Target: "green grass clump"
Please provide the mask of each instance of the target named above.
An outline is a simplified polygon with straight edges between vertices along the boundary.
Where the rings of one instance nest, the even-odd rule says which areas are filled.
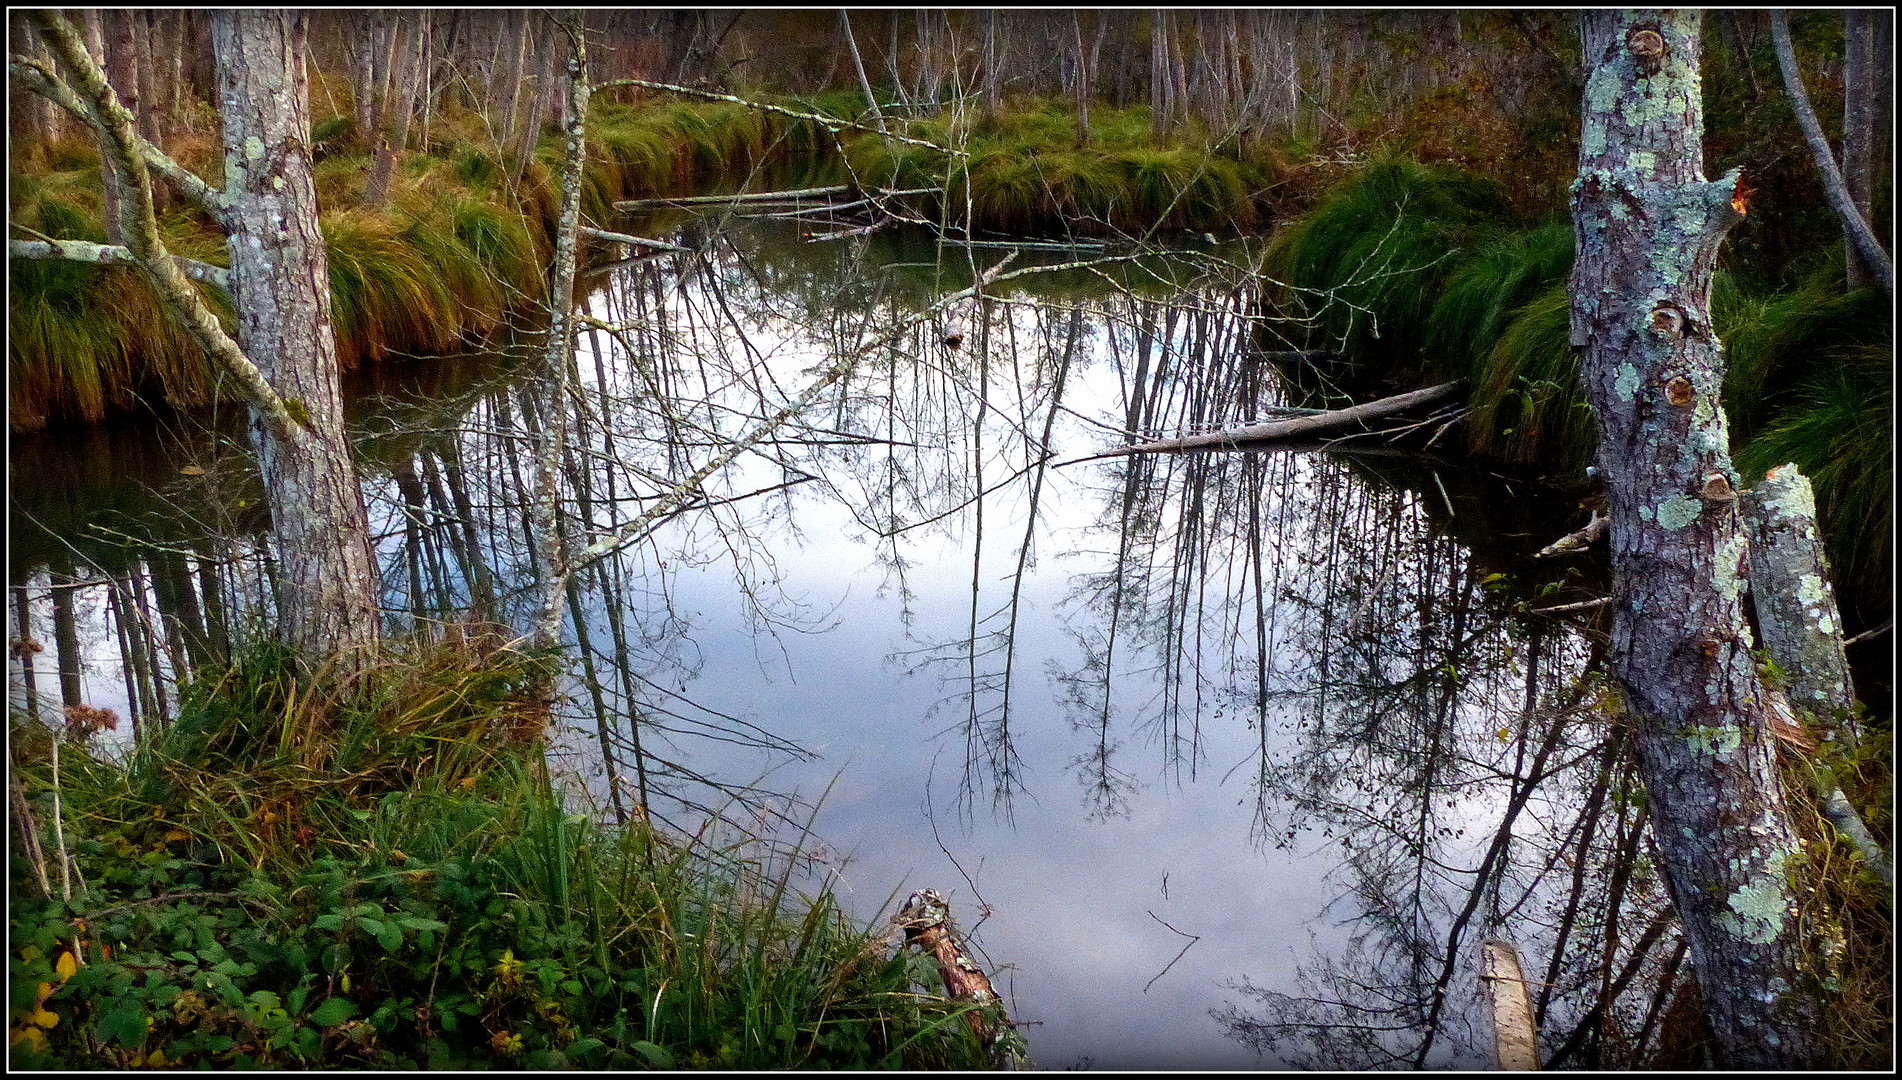
[[[1457,303],[1437,306],[1449,283],[1475,249],[1498,238],[1514,221],[1496,185],[1469,175],[1425,166],[1402,158],[1384,158],[1369,165],[1306,216],[1285,228],[1271,244],[1266,271],[1281,285],[1274,297],[1283,336],[1310,348],[1338,350],[1396,382],[1420,381],[1451,365],[1443,359],[1429,359],[1428,342],[1448,339],[1469,316]]]
[[[907,1068],[977,1067],[985,1058],[959,1007],[921,987],[937,971],[847,921],[827,887],[802,897],[795,884],[800,859],[754,837],[666,835],[642,822],[611,828],[573,811],[546,766],[540,736],[546,708],[523,694],[542,661],[513,650],[499,632],[465,627],[343,684],[300,671],[284,650],[256,646],[227,667],[200,672],[175,722],[112,763],[67,742],[58,776],[63,833],[53,834],[53,773],[44,750],[16,770],[45,852],[66,844],[80,877],[68,900],[54,871],[48,900],[17,845],[10,901],[13,1063],[31,1068]]]

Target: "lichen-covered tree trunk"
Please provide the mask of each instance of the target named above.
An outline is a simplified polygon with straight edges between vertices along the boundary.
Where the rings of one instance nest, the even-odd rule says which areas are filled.
[[[298,423],[273,425],[254,407],[251,434],[270,501],[283,585],[279,633],[303,655],[319,662],[335,654],[347,668],[366,657],[378,638],[380,618],[365,509],[344,431],[325,253],[311,172],[305,16],[281,11],[219,10],[211,13],[223,126],[230,282],[238,323],[237,342],[285,402]]]
[[[1607,486],[1614,571],[1613,670],[1627,702],[1666,885],[1679,914],[1711,1019],[1729,1066],[1774,1069],[1816,1063],[1814,990],[1797,972],[1797,936],[1790,877],[1800,851],[1778,783],[1750,636],[1742,609],[1746,532],[1738,511],[1721,394],[1723,349],[1712,333],[1708,299],[1714,262],[1724,235],[1743,215],[1737,172],[1713,183],[1703,176],[1698,12],[1590,11],[1583,16],[1584,53],[1590,73],[1585,95],[1579,176],[1572,193],[1578,252],[1571,282],[1571,340],[1582,349],[1582,377],[1601,430],[1596,465]]]

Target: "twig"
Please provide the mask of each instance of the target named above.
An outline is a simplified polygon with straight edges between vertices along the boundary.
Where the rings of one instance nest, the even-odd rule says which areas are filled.
[[[1150,917],[1177,934],[1191,939],[1165,967],[1144,986],[1143,993],[1147,992],[1151,985],[1169,971],[1192,946],[1200,941],[1200,936],[1186,933],[1174,927],[1165,921],[1154,915],[1153,911],[1145,911]]]
[[[1874,637],[1893,629],[1893,619],[1879,626],[1866,630],[1844,641],[1844,646],[1846,647]]]
[[[1554,613],[1588,609],[1603,606],[1611,603],[1611,597],[1602,597],[1595,599],[1546,608],[1530,609],[1532,613]]]

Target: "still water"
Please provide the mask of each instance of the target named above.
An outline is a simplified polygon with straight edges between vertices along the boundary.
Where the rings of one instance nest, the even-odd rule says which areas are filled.
[[[575,576],[566,631],[575,660],[556,744],[577,800],[608,821],[645,802],[656,820],[692,832],[712,815],[791,839],[811,820],[819,862],[857,918],[882,919],[915,887],[944,893],[1046,1068],[1485,1067],[1492,1049],[1478,949],[1493,934],[1520,946],[1551,1054],[1593,1061],[1649,1037],[1683,950],[1655,919],[1661,901],[1637,859],[1644,825],[1594,681],[1592,611],[1528,612],[1577,600],[1590,569],[1527,558],[1580,522],[1569,499],[1375,438],[1320,451],[1090,457],[1137,439],[1250,423],[1288,405],[1260,323],[1260,286],[1245,245],[1132,258],[1120,250],[1019,248],[1009,267],[1088,263],[1012,279],[940,314],[925,309],[1012,250],[879,235],[813,243],[783,221],[689,220],[677,233],[697,251],[623,263],[599,277],[573,375],[562,526],[572,549],[611,533],[854,351],[853,373],[705,483],[686,507]],[[85,700],[121,714],[161,711],[176,689],[128,677],[130,652],[143,646],[167,675],[218,651],[269,594],[258,494],[235,416],[13,440],[9,618],[51,641],[50,573],[76,582]],[[500,354],[385,366],[361,379],[351,409],[393,628],[482,606],[521,628],[532,621],[536,569],[523,492],[532,490],[530,361]],[[1616,974],[1623,997],[1565,1044]],[[37,692],[57,706],[51,647],[38,661]],[[10,671],[16,710],[25,680],[17,655]]]

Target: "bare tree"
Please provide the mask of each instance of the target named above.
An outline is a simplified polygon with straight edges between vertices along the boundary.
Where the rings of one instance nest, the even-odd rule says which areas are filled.
[[[1866,217],[1859,209],[1829,146],[1807,95],[1797,63],[1789,32],[1787,11],[1776,9],[1770,13],[1772,32],[1785,85],[1816,164],[1823,177],[1829,201],[1841,220],[1848,242],[1893,302],[1894,290],[1892,262],[1875,237]]]

